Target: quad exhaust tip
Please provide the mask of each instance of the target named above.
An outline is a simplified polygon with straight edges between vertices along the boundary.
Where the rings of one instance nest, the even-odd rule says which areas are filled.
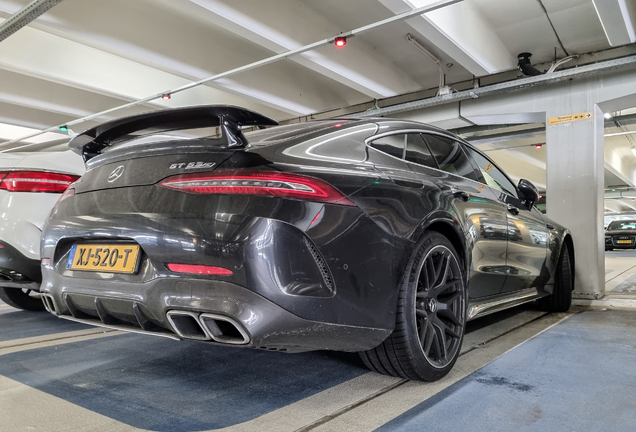
[[[52,296],[48,294],[41,293],[40,296],[46,310],[51,313],[55,315],[58,315],[56,305],[55,307],[55,302]]]
[[[167,318],[175,331],[182,339],[199,340],[203,341],[210,340],[211,338],[198,320],[198,313],[187,311],[177,311],[173,310],[167,312]]]
[[[220,315],[207,313],[201,314],[196,312],[172,310],[167,312],[167,317],[171,325],[175,331],[181,338],[191,340],[207,341],[211,340],[215,342],[224,344],[243,345],[249,343],[250,339],[249,335],[244,328],[233,319],[229,317]]]

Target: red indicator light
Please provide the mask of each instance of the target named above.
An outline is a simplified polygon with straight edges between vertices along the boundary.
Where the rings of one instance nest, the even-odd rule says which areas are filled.
[[[337,37],[335,40],[335,46],[341,48],[345,46],[347,42],[345,37]]]
[[[160,97],[163,97],[161,98],[165,100],[169,100],[171,99],[171,95],[169,94],[165,94]]]
[[[542,144],[539,144],[535,145],[536,150],[537,149],[541,149],[542,148]]]
[[[202,265],[198,265],[180,264],[171,263],[167,264],[167,268],[172,272],[181,273],[200,274],[205,275],[214,275],[229,276],[233,274],[231,270],[219,267]]]
[[[338,123],[334,125],[336,126],[334,127],[338,128],[342,126],[342,124],[340,123]]]

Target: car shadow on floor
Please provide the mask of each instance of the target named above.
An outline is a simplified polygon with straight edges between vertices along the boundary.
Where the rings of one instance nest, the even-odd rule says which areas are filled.
[[[125,334],[6,354],[0,358],[0,375],[4,376],[97,413],[134,427],[156,431],[199,431],[227,427],[248,421],[303,399],[368,372],[356,354],[327,351],[291,354],[219,346],[185,341],[179,342],[145,335]],[[87,327],[45,314],[14,312],[0,315],[0,338],[20,326],[36,331],[39,322],[40,332],[73,330]],[[468,322],[466,332],[470,333],[532,309],[535,305],[526,305]]]
[[[305,398],[368,372],[355,354],[324,352],[290,354],[208,345],[192,342],[179,342],[141,335],[121,335],[13,353],[2,356],[0,363],[0,374],[39,390],[131,426],[156,431],[199,431],[232,426],[255,418]]]

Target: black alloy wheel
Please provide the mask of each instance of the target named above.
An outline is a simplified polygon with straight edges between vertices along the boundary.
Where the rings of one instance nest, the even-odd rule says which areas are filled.
[[[464,330],[464,315],[465,311],[463,282],[458,262],[452,252],[447,247],[440,245],[431,250],[423,262],[417,284],[417,290],[415,294],[415,308],[417,332],[424,356],[433,367],[444,368],[454,359],[460,347]]]
[[[40,296],[39,292],[33,290],[27,289],[12,288],[0,287],[0,300],[15,308],[32,311],[43,311],[45,308]]]
[[[436,232],[427,232],[418,246],[407,270],[400,291],[396,316],[396,325],[392,334],[379,346],[371,350],[360,353],[361,358],[370,369],[380,373],[416,380],[433,381],[440,379],[451,370],[459,355],[465,329],[466,315],[466,283],[457,253],[449,241],[442,235]]]

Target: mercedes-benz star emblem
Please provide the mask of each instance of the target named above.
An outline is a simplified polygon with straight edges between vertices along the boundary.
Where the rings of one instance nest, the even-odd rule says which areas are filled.
[[[428,303],[428,305],[427,305],[430,312],[432,313],[436,312],[437,308],[437,303],[436,299],[432,298],[429,298]]]
[[[123,174],[124,170],[125,169],[123,165],[119,166],[112,171],[108,177],[108,182],[113,182],[120,178]]]

